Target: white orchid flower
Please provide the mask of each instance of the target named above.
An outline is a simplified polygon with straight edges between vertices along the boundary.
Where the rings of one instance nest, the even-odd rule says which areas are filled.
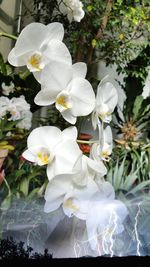
[[[50,212],[57,209],[61,204],[65,214],[70,217],[74,215],[75,216],[85,221],[88,210],[88,207],[91,196],[99,190],[97,185],[94,179],[98,170],[101,174],[105,173],[106,169],[105,167],[98,165],[93,161],[86,156],[84,154],[82,157],[82,164],[80,172],[72,175],[60,175],[56,177],[51,181],[49,183],[46,190],[45,197],[46,202],[45,205],[45,212]],[[96,171],[95,169],[96,166]]]
[[[29,161],[33,162],[41,166],[43,165],[47,165],[47,175],[49,180],[53,179],[53,177],[57,175],[70,173],[74,173],[80,170],[80,158],[82,154],[76,142],[77,132],[76,127],[70,127],[62,131],[58,128],[53,126],[42,126],[44,127],[39,127],[33,130],[30,134],[27,141],[28,149],[23,153],[23,157]]]
[[[102,179],[103,177],[107,172],[107,170],[103,162],[98,162],[84,155],[82,155],[82,167],[79,173],[76,173],[72,178],[72,179],[77,186],[86,186],[88,182],[88,178],[89,176],[94,180],[96,179],[94,178],[98,176],[97,175]]]
[[[112,152],[113,144],[113,140],[111,127],[108,125],[103,131],[103,136],[101,140],[102,145],[101,150],[101,159],[103,160],[107,160],[105,161],[109,160],[110,156]]]
[[[30,106],[26,101],[24,96],[22,95],[19,97],[14,97],[11,99],[10,99],[7,97],[0,97],[0,108],[1,106],[0,113],[0,119],[8,113],[10,114],[10,117],[7,119],[10,121],[15,121],[20,120],[16,125],[18,128],[23,129],[27,129],[27,130],[31,128],[32,118],[32,113],[30,110]]]
[[[103,253],[106,253],[105,247],[108,248],[112,245],[113,237],[118,234],[124,231],[123,223],[128,213],[126,206],[120,201],[115,199],[115,195],[114,190],[111,184],[105,181],[102,185],[102,191],[98,192],[94,195],[93,195],[89,204],[89,211],[87,215],[86,224],[87,231],[88,235],[88,239],[91,246],[92,250],[103,250]],[[107,253],[110,254],[110,249]]]
[[[73,216],[73,215],[83,220],[85,220],[88,210],[88,204],[92,195],[96,193],[98,190],[98,188],[96,184],[92,178],[90,174],[89,173],[87,179],[88,181],[86,185],[87,186],[80,186],[75,183],[74,183],[76,175],[61,175],[57,176],[51,181],[49,183],[46,189],[45,196],[45,201],[46,199],[44,210],[46,212],[51,212],[62,206],[64,213],[69,217]],[[82,179],[82,175],[80,175],[80,179]]]
[[[80,219],[82,220],[86,220],[89,209],[89,205],[91,197],[97,192],[98,192],[98,187],[93,179],[88,175],[87,183],[86,186],[82,187],[74,187],[71,191],[66,194],[63,200],[63,204],[62,207],[65,214],[69,217],[75,216]]]
[[[67,15],[67,17],[70,23],[74,20],[74,21],[79,22],[81,21],[85,14],[85,13],[83,9],[83,5],[81,1],[77,0],[57,0],[57,1],[59,5],[60,12],[61,12],[65,15]]]
[[[112,132],[110,126],[108,125],[105,129],[101,128],[100,133],[100,143],[94,143],[91,148],[91,150],[90,157],[95,160],[98,161],[105,160],[103,161],[108,161],[112,152],[113,144]]]
[[[4,81],[1,85],[2,89],[2,93],[7,96],[11,93],[13,93],[15,90],[15,86],[13,82],[11,81],[9,85],[6,85]]]
[[[22,110],[21,113],[21,121],[18,122],[17,125],[18,128],[23,129],[29,130],[31,128],[32,124],[32,112],[29,110],[26,111]]]
[[[24,96],[22,95],[19,97],[13,97],[13,98],[9,100],[9,102],[7,106],[7,110],[11,115],[12,116],[8,119],[11,120],[15,121],[18,120],[23,119],[25,115],[25,113],[30,111],[30,106],[26,101]]]
[[[8,97],[6,97],[2,96],[1,98],[0,96],[0,118],[1,118],[5,116],[7,112],[7,108],[10,101]]]
[[[61,113],[61,114],[65,120],[72,124],[75,124],[78,116],[85,116],[91,113],[95,106],[95,95],[91,85],[85,78],[86,73],[87,71],[85,63],[77,63],[71,66],[63,63],[53,62],[45,67],[42,73],[41,78],[41,84],[42,88],[40,92],[36,96],[34,101],[37,105],[46,106],[50,105],[55,103],[56,107]]]
[[[111,115],[114,110],[114,109],[117,104],[118,100],[118,96],[117,91],[112,83],[108,82],[104,82],[103,79],[98,86],[97,90],[96,101],[96,105],[92,115],[92,121],[93,127],[95,130],[100,120],[104,122],[108,123],[111,121],[112,117],[112,115]]]
[[[52,60],[61,61],[66,63],[71,64],[71,56],[66,46],[62,41],[64,34],[64,29],[62,24],[55,22],[51,23],[46,26],[44,24],[38,23],[33,22],[25,27],[20,34],[16,42],[15,47],[11,51],[8,56],[8,62],[14,66],[24,66],[26,65],[28,69],[32,72],[37,80],[40,80],[40,73],[48,63]]]

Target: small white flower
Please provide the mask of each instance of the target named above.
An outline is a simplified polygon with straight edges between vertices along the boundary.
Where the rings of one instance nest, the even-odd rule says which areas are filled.
[[[40,81],[40,76],[41,72],[46,65],[52,60],[58,61],[65,62],[69,64],[72,62],[70,53],[65,45],[62,41],[64,34],[64,29],[62,24],[56,22],[46,25],[39,23],[32,23],[28,25],[23,29],[18,38],[16,42],[15,46],[11,51],[8,56],[8,62],[14,66],[24,66],[26,65],[28,69],[32,72],[37,80]]]
[[[143,88],[143,92],[142,93],[143,98],[145,99],[149,97],[150,97],[150,68],[149,66],[148,74],[147,78],[146,76],[145,84]]]
[[[28,149],[23,153],[23,157],[30,161],[35,163],[41,166],[43,165],[47,165],[47,175],[49,180],[53,179],[55,175],[74,173],[78,171],[78,166],[80,169],[80,162],[81,152],[76,142],[77,135],[77,131],[75,127],[70,127],[61,132],[59,128],[52,126],[45,126],[43,127],[39,127],[33,130],[30,134],[27,141]]]
[[[114,236],[120,233],[124,230],[123,223],[128,213],[126,206],[120,201],[115,199],[115,195],[114,190],[111,184],[107,182],[103,182],[105,183],[102,183],[102,190],[94,195],[93,195],[89,204],[89,211],[87,215],[86,224],[89,242],[91,246],[92,250],[98,250],[99,252],[99,245],[100,243],[100,247],[104,248],[105,245],[108,248],[110,248],[111,241],[112,241]],[[109,246],[107,246],[107,243],[109,243]],[[111,251],[106,252],[109,254],[110,252]],[[105,252],[104,250],[103,253]]]
[[[22,95],[19,97],[14,97],[11,99],[10,99],[6,97],[0,97],[0,105],[1,109],[0,110],[0,118],[1,118],[7,114],[7,113],[10,114],[10,118],[7,120],[11,121],[15,121],[20,120],[16,125],[18,128],[25,129],[30,129],[31,127],[32,114],[30,110],[30,106],[26,101],[24,96]]]
[[[100,136],[100,143],[98,144],[96,143],[92,145],[91,152],[91,158],[97,161],[101,160],[108,161],[112,152],[113,144],[112,132],[110,127],[109,125],[103,130],[101,127]]]
[[[77,0],[57,0],[58,2],[60,11],[65,15],[67,15],[67,17],[70,23],[74,20],[74,21],[79,22],[82,20],[85,14],[84,10],[83,9],[83,5],[81,1]]]
[[[14,97],[11,99],[10,99],[7,107],[7,111],[11,114],[11,117],[8,119],[11,120],[15,121],[23,118],[22,116],[22,112],[25,112],[30,110],[30,106],[26,101],[24,96],[22,95],[19,97]]]
[[[17,123],[17,127],[21,129],[24,129],[29,130],[31,128],[32,124],[32,112],[29,110],[25,111],[21,111],[21,121]]]
[[[96,101],[96,105],[92,115],[92,121],[93,127],[95,130],[98,124],[99,124],[99,120],[108,123],[111,121],[112,117],[112,115],[111,115],[114,110],[114,109],[117,104],[118,100],[118,96],[117,91],[113,85],[113,84],[109,82],[105,82],[102,80],[98,86],[97,90]]]
[[[37,105],[46,106],[55,103],[56,107],[61,113],[64,119],[74,125],[78,116],[85,116],[91,113],[95,106],[95,95],[93,89],[91,85],[85,78],[86,73],[87,71],[85,63],[77,63],[71,66],[63,63],[51,62],[51,64],[47,65],[43,71],[41,77],[41,85],[42,87],[40,92],[36,96],[34,101]]]
[[[6,115],[7,111],[7,107],[9,103],[10,99],[9,101],[9,98],[3,96],[1,97],[0,98],[0,118],[4,117]]]
[[[15,87],[13,82],[11,81],[9,86],[7,85],[3,82],[1,86],[2,86],[2,93],[7,96],[11,93],[13,93],[15,91]]]

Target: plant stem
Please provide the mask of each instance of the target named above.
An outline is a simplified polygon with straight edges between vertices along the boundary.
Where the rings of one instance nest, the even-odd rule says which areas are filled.
[[[15,40],[17,40],[17,37],[13,35],[3,32],[0,32],[0,37],[5,37]]]
[[[113,0],[107,0],[107,3],[105,12],[104,16],[102,20],[102,22],[95,37],[95,40],[100,40],[102,38],[103,34],[104,31],[107,25],[110,13],[112,8],[113,2]],[[89,49],[88,54],[87,63],[90,64],[92,63],[92,58],[94,50],[94,47],[91,45]]]
[[[76,141],[78,142],[76,143],[87,144],[99,143],[99,140],[88,141],[82,140],[77,139]]]
[[[11,195],[11,191],[7,181],[5,178],[3,180],[5,183],[8,190],[8,195],[10,196]]]
[[[83,54],[84,42],[85,44],[84,37],[82,36],[80,36],[78,42],[79,46],[78,44],[78,49],[75,56],[75,62],[81,62],[82,60]]]

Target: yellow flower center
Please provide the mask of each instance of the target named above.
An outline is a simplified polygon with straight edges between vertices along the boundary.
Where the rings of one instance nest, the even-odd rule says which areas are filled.
[[[37,155],[39,160],[42,164],[43,165],[47,165],[49,162],[49,154],[45,152],[38,152]]]
[[[101,157],[107,159],[105,160],[109,160],[110,159],[110,155],[109,157],[107,150],[106,152],[105,150],[101,152]]]
[[[33,54],[28,61],[29,64],[38,71],[40,71],[42,69],[40,65],[41,57],[41,55],[37,54]]]
[[[67,98],[64,96],[63,95],[59,96],[56,100],[56,103],[61,106],[65,109],[67,109],[71,107],[69,103],[67,102]]]
[[[17,111],[11,111],[11,115],[13,116],[17,115]]]
[[[106,116],[112,115],[110,114],[112,113],[108,112],[103,113],[105,112],[102,113],[102,112],[98,114],[98,116],[101,120],[102,119]]]
[[[67,200],[66,200],[64,204],[64,208],[70,208],[74,210],[74,211],[78,211],[78,207],[74,204],[71,198]]]

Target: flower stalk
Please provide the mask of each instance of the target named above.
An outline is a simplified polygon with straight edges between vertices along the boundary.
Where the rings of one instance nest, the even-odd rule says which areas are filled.
[[[17,37],[11,34],[9,34],[5,32],[0,32],[0,37],[5,37],[15,40],[17,40]]]

